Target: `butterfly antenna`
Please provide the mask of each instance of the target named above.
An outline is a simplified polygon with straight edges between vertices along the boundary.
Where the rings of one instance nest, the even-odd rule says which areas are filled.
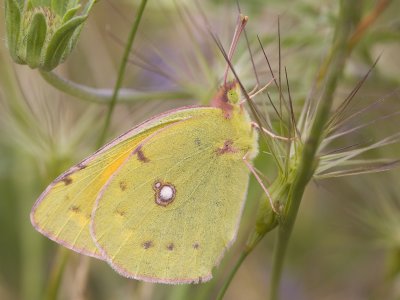
[[[257,110],[255,105],[245,89],[245,88],[238,76],[222,45],[221,41],[218,38],[214,33],[210,31],[210,33],[212,37],[224,58],[232,72],[236,80],[240,87],[240,88],[248,103],[251,111],[256,121],[260,126],[261,127],[262,122],[261,120],[262,118]],[[277,167],[281,170],[282,170],[282,166],[280,165],[280,161],[275,152],[271,151],[272,154],[275,159],[273,160],[277,163]],[[261,129],[261,133],[264,137],[266,141],[269,141],[267,133],[262,130]]]
[[[231,61],[233,56],[233,54],[237,46],[239,39],[240,36],[246,25],[249,17],[242,14],[239,14],[237,23],[232,41],[229,50],[227,57],[229,61]],[[223,79],[224,86],[226,86],[228,73],[230,68],[229,64],[228,63],[224,73],[224,81]]]
[[[226,52],[223,47],[221,42],[217,36],[212,32],[210,32],[211,35],[216,44],[224,58],[228,65],[241,89],[241,90],[245,97],[248,102],[254,116],[257,120],[257,122],[261,124],[258,113],[255,109],[255,107],[254,103],[250,97],[249,96],[237,74]]]
[[[252,53],[248,37],[246,28],[244,28],[243,31],[250,58],[252,65],[252,66],[256,81],[256,86],[253,90],[257,90],[260,85],[259,77],[257,71],[254,60],[253,53]],[[242,13],[241,8],[239,2],[239,0],[236,1],[237,5],[238,11],[241,16]]]

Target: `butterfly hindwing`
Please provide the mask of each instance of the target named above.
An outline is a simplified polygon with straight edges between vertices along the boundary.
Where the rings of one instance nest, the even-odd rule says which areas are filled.
[[[226,119],[221,109],[211,109],[205,113],[166,126],[145,138],[113,174],[100,192],[93,211],[91,228],[93,238],[107,261],[120,273],[125,276],[150,281],[168,283],[183,283],[205,281],[211,279],[211,270],[218,262],[225,250],[235,238],[247,187],[249,172],[242,160],[243,156],[252,149],[256,137],[252,133],[249,123]]]

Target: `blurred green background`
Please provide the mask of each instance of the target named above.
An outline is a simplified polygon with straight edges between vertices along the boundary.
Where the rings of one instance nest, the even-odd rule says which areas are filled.
[[[96,142],[102,128],[106,106],[81,100],[58,91],[43,80],[37,71],[13,63],[6,48],[4,28],[4,8],[0,17],[0,299],[42,299],[49,282],[51,271],[60,252],[57,245],[34,230],[30,223],[29,212],[35,200],[49,183],[63,171],[96,150]],[[331,179],[313,180],[306,191],[289,248],[281,286],[281,299],[400,299],[400,170],[392,170],[388,172]],[[159,99],[117,105],[108,139],[115,137],[148,117],[171,108],[191,104],[205,104],[213,94],[222,76],[225,64],[206,29],[202,12],[227,49],[233,33],[237,15],[236,1],[199,1],[202,10],[192,1],[149,1],[132,54],[123,86],[145,92],[181,92],[190,95],[185,99]],[[255,37],[259,34],[275,72],[278,67],[277,24],[279,15],[282,47],[282,64],[287,67],[295,110],[299,114],[305,100],[312,90],[316,74],[329,48],[337,18],[338,1],[301,0],[297,1],[255,0],[241,2],[241,10],[250,17],[247,29],[251,48],[255,53],[257,69],[264,85],[271,78]],[[384,99],[379,106],[369,109],[348,124],[349,128],[374,122],[340,141],[339,147],[373,142],[397,132],[400,124],[396,115],[400,108],[400,1],[392,1],[354,49],[336,94],[337,103],[344,99],[368,70],[377,56],[382,55],[379,63],[352,102],[349,113],[357,111],[380,99]],[[71,252],[62,281],[58,299],[213,299],[238,257],[252,227],[261,189],[252,179],[237,242],[230,249],[219,267],[214,270],[214,279],[205,285],[171,286],[143,283],[121,277],[103,262],[86,258]],[[139,1],[108,1],[96,4],[84,28],[76,48],[66,62],[55,70],[61,76],[92,87],[112,88],[125,41]],[[272,231],[244,263],[228,290],[226,299],[265,299],[268,292],[274,235]],[[239,75],[250,90],[256,82],[246,46],[242,39],[234,59]],[[254,164],[271,178],[275,175],[269,156],[262,153]],[[400,145],[394,144],[366,156],[399,158]],[[369,14],[378,1],[360,1],[359,18]]]

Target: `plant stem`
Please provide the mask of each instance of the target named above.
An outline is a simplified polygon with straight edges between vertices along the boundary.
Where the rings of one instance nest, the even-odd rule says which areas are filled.
[[[106,118],[103,129],[99,138],[98,142],[98,146],[101,146],[104,142],[111,119],[117,100],[120,89],[122,85],[125,74],[125,71],[128,60],[129,55],[139,26],[142,19],[143,14],[145,7],[147,3],[147,0],[142,0],[137,12],[136,17],[131,30],[129,34],[127,42],[121,62],[119,68],[117,80],[114,89],[107,113]]]
[[[110,104],[113,94],[113,90],[109,89],[98,89],[79,84],[61,77],[53,72],[40,71],[42,78],[48,83],[57,89],[65,93],[83,100],[101,104]],[[141,101],[146,101],[164,99],[170,99],[174,100],[179,99],[186,99],[192,97],[188,92],[178,91],[166,91],[142,92],[131,89],[120,88],[118,95],[118,103],[131,103]]]
[[[70,250],[63,247],[58,247],[57,252],[56,260],[53,265],[51,272],[50,277],[45,293],[44,299],[49,300],[54,300],[58,299],[58,294],[60,287],[62,276],[63,276],[70,252]]]
[[[220,290],[216,299],[218,300],[222,300],[230,284],[239,268],[245,259],[251,251],[251,249],[247,248],[241,253],[241,254],[234,267],[231,271],[223,286]]]
[[[270,300],[274,300],[278,299],[278,293],[285,256],[289,240],[297,215],[298,211],[305,188],[312,176],[318,159],[316,155],[320,143],[323,138],[325,125],[329,118],[334,94],[338,80],[342,75],[346,59],[348,55],[347,45],[352,26],[352,15],[356,6],[356,1],[350,1],[342,0],[340,3],[340,17],[337,23],[333,44],[331,49],[330,62],[325,83],[308,138],[306,139],[297,171],[289,193],[288,201],[283,214],[284,218],[279,227],[277,241],[275,248],[273,266],[271,279]]]

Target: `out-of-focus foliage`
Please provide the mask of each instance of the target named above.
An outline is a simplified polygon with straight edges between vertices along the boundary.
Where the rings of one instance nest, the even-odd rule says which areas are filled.
[[[48,85],[36,71],[14,64],[6,47],[4,13],[2,9],[0,17],[0,177],[0,299],[42,299],[59,251],[58,246],[35,231],[30,224],[29,211],[35,200],[50,181],[67,168],[93,152],[101,129],[105,106],[85,102],[66,95]],[[289,248],[282,283],[281,299],[398,299],[400,292],[399,262],[400,172],[392,169],[388,174],[383,173],[314,181],[306,191]],[[191,0],[176,1],[150,1],[134,47],[124,86],[142,91],[184,90],[193,95],[193,99],[143,102],[118,106],[114,114],[110,139],[149,117],[168,109],[194,103],[206,104],[215,91],[224,71],[225,64],[204,24],[203,12],[213,32],[217,33],[226,49],[233,34],[237,14],[236,1],[201,1],[202,12]],[[249,15],[247,33],[261,82],[265,84],[271,77],[257,40],[258,34],[276,73],[278,69],[277,23],[280,19],[282,65],[287,68],[295,113],[299,113],[306,98],[313,90],[313,83],[321,62],[329,48],[337,18],[337,1],[298,0],[270,1],[254,0],[241,3],[242,12]],[[365,74],[379,54],[381,59],[347,110],[348,115],[361,111],[379,99],[384,99],[344,125],[344,129],[366,126],[338,140],[329,151],[369,144],[398,132],[399,124],[397,112],[400,108],[400,34],[399,1],[393,1],[354,48],[336,95],[337,104],[341,102]],[[103,262],[71,253],[62,282],[59,299],[210,299],[214,297],[236,260],[253,226],[261,189],[252,178],[248,199],[240,227],[238,239],[215,272],[212,282],[199,285],[169,286],[144,283],[120,277]],[[115,81],[117,68],[138,1],[100,1],[94,7],[77,44],[66,63],[55,70],[63,76],[86,85],[110,89]],[[244,263],[228,290],[226,299],[265,299],[270,275],[274,233],[270,233]],[[234,59],[235,68],[248,89],[252,89],[256,82],[247,48],[242,39]],[[395,144],[364,155],[363,159],[387,157],[399,158],[400,145]],[[262,152],[255,162],[256,167],[272,178],[274,174],[269,154]],[[360,1],[359,19],[374,7],[376,1]],[[277,100],[277,93],[271,90],[271,96]]]

